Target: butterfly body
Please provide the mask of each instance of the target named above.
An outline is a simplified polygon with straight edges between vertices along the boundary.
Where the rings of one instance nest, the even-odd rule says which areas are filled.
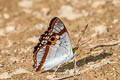
[[[34,66],[35,71],[38,71],[42,69],[44,70],[48,70],[54,67],[60,65],[58,64],[62,64],[70,60],[74,55],[70,42],[69,35],[67,31],[67,30],[62,22],[59,18],[56,17],[52,19],[49,26],[48,30],[42,35],[41,36],[40,41],[35,48],[33,54],[34,52],[34,63],[33,68]]]

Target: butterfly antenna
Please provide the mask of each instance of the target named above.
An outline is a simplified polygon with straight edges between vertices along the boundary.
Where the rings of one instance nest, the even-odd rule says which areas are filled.
[[[88,24],[87,24],[84,29],[85,30],[82,30],[81,36],[78,40],[77,44],[75,48],[77,48],[78,50],[79,46],[79,43],[82,37],[85,33],[86,30],[88,26]],[[79,35],[80,37],[80,34]]]

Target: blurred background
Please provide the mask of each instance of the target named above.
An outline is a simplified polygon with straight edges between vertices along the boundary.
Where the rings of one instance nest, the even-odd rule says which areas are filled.
[[[77,57],[77,73],[81,75],[79,75],[74,78],[75,77],[66,78],[66,80],[74,80],[72,79],[79,80],[120,80],[120,62],[119,64],[120,56],[120,44],[119,46],[120,40],[120,0],[0,0],[0,80],[49,80],[55,69],[41,73],[41,71],[39,72],[34,72],[32,65],[33,65],[33,54],[34,46],[39,42],[39,38],[42,33],[48,28],[50,20],[55,16],[60,18],[64,23],[69,33],[71,41],[71,43],[73,47],[76,45],[82,31],[85,27],[88,23],[88,27],[85,34],[82,37],[80,44],[85,43],[82,45],[80,45],[79,54]],[[57,73],[57,77],[61,77],[73,74],[73,63],[71,62],[69,63],[63,64]],[[94,46],[105,43],[111,46],[104,47],[100,47],[96,48],[91,51],[90,51]]]

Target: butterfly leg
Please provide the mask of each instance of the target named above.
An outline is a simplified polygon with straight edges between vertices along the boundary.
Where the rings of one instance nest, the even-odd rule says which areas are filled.
[[[53,77],[59,68],[61,64],[59,64],[56,69],[54,73],[53,72]]]
[[[76,61],[76,56],[74,54],[74,61],[73,59],[74,67],[74,77],[76,74],[76,66],[77,68]]]

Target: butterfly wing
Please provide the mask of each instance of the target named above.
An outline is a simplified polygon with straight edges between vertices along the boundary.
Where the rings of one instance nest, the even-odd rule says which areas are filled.
[[[60,64],[62,64],[66,62],[72,58],[73,57],[73,53],[70,42],[69,36],[67,31],[64,25],[60,19],[56,17],[52,19],[50,23],[50,27],[48,29],[48,33],[46,32],[45,34],[49,36],[47,36],[43,35],[40,40],[40,45],[41,44],[42,44],[41,42],[46,42],[45,45],[44,45],[39,48],[37,47],[34,52],[34,68],[37,72],[38,71],[41,69],[48,70]],[[45,39],[44,41],[43,37],[45,38],[47,37],[46,41]]]

